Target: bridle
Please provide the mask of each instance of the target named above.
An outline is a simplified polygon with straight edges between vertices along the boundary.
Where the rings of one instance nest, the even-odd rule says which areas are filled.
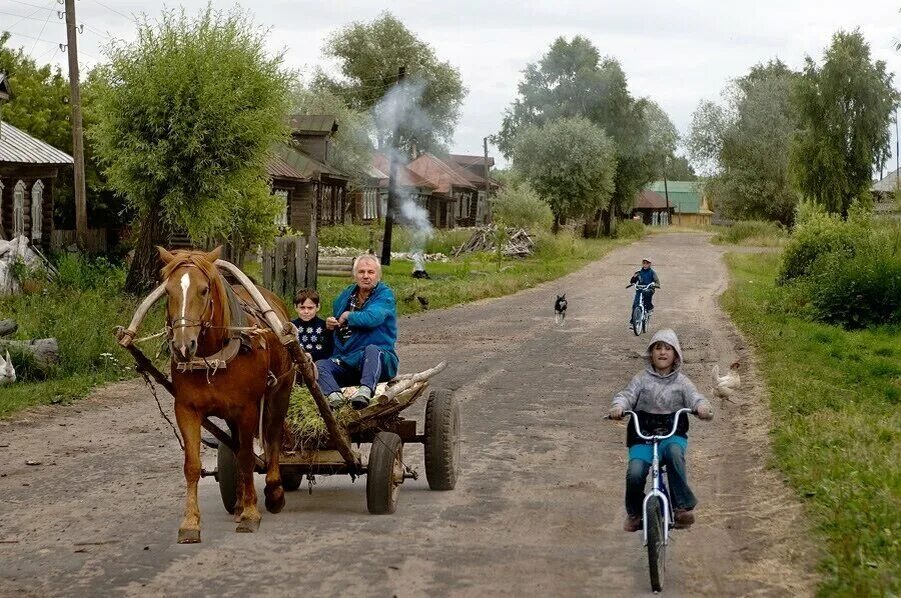
[[[206,331],[212,327],[212,318],[215,307],[213,302],[212,289],[213,286],[212,281],[203,270],[198,268],[207,279],[210,291],[207,295],[207,302],[198,319],[193,319],[184,317],[180,317],[170,321],[167,327],[167,337],[171,345],[173,340],[174,330],[182,328],[198,327],[201,328],[199,335],[203,335]],[[197,268],[195,264],[186,263],[182,267]],[[204,321],[204,317],[208,310],[210,313],[210,318]]]

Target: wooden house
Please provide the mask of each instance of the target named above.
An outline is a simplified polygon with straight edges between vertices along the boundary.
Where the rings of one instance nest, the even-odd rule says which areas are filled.
[[[449,164],[430,153],[424,153],[408,164],[408,168],[435,188],[428,203],[430,219],[437,228],[454,228],[458,223],[471,224],[470,215],[477,201],[477,189],[459,169]]]
[[[632,217],[640,219],[645,225],[654,226],[659,226],[666,225],[672,222],[672,216],[675,211],[675,207],[667,201],[665,197],[649,189],[644,189],[636,194],[632,209]]]
[[[673,208],[673,216],[672,223],[679,225],[710,225],[713,213],[709,208],[700,183],[696,181],[667,181],[665,185],[663,181],[656,181],[646,186],[645,188],[669,199],[669,203]]]
[[[477,190],[476,202],[469,205],[458,206],[458,224],[466,224],[468,220],[473,224],[479,225],[490,221],[490,198],[497,193],[499,186],[496,180],[491,179],[490,168],[494,166],[494,158],[472,155],[450,154],[446,162],[455,167]],[[488,177],[486,180],[486,164]]]
[[[7,239],[22,235],[26,236],[32,244],[46,251],[50,246],[53,223],[53,200],[54,182],[62,167],[74,164],[72,156],[44,142],[5,122],[0,119],[0,238]],[[0,107],[11,96],[7,78],[0,72]]]

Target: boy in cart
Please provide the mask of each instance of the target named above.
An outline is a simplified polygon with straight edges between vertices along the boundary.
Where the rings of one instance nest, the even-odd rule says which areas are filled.
[[[304,288],[297,292],[294,301],[298,317],[291,322],[298,328],[298,340],[303,350],[309,354],[313,362],[331,357],[333,350],[333,332],[327,329],[326,322],[318,316],[320,308],[320,296],[316,290]]]
[[[713,418],[711,404],[696,388],[689,378],[681,371],[683,361],[681,348],[676,333],[670,329],[662,329],[653,336],[644,355],[647,361],[645,370],[634,376],[627,387],[615,395],[609,413],[611,419],[620,420],[628,409],[638,413],[643,433],[648,435],[658,428],[672,429],[672,414],[681,408],[689,408],[701,419],[708,420]],[[662,441],[659,446],[661,463],[665,465],[674,512],[674,520],[677,527],[689,527],[695,520],[693,510],[698,503],[687,482],[685,455],[687,449],[688,417],[681,417],[675,435]],[[634,532],[642,528],[642,509],[646,479],[652,462],[652,447],[636,434],[631,421],[627,428],[627,440],[629,463],[626,478],[625,503],[627,514],[623,531]]]

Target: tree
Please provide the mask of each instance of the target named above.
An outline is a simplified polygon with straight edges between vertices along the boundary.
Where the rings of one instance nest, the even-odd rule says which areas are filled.
[[[323,49],[325,55],[337,60],[342,78],[334,78],[319,70],[314,82],[314,88],[324,88],[344,99],[351,108],[364,113],[373,109],[396,81],[399,68],[405,67],[407,77],[422,84],[420,105],[427,118],[410,123],[408,128],[401,131],[396,144],[410,152],[414,146],[424,150],[440,150],[443,143],[450,143],[459,115],[460,106],[467,92],[458,70],[449,63],[440,61],[431,47],[419,39],[398,19],[386,12],[371,22],[355,22],[332,34]],[[396,142],[391,137],[391,131],[379,130],[377,136],[379,149],[390,147]]]
[[[554,216],[547,202],[541,198],[527,182],[511,182],[505,184],[491,202],[491,207],[493,220],[500,225],[527,229],[534,232],[547,231],[553,223]]]
[[[592,43],[584,37],[576,36],[570,41],[559,37],[538,63],[528,64],[518,88],[519,96],[506,111],[497,141],[499,147],[507,158],[514,153],[520,130],[530,126],[541,126],[560,118],[585,118],[602,128],[615,143],[616,160],[615,183],[606,214],[607,226],[615,213],[631,205],[636,192],[661,169],[662,159],[657,146],[651,145],[651,131],[645,115],[650,103],[646,100],[633,98],[628,89],[626,76],[619,62],[611,57],[603,59]]]
[[[694,115],[688,144],[694,163],[700,164],[709,178],[705,187],[720,213],[730,218],[776,220],[787,224],[792,221],[798,197],[788,174],[790,144],[797,130],[798,116],[791,100],[791,92],[798,75],[779,60],[754,66],[746,76],[734,80],[726,92],[726,107],[703,101]]]
[[[848,209],[870,186],[872,169],[881,169],[890,155],[890,136],[889,127],[898,97],[892,86],[893,75],[887,73],[884,61],[871,61],[869,46],[860,31],[850,32],[839,31],[833,36],[832,43],[825,53],[823,65],[819,68],[809,56],[796,90],[795,99],[800,115],[800,130],[791,149],[791,170],[799,190],[831,211],[847,217]]]
[[[371,163],[372,144],[370,136],[374,126],[370,114],[352,109],[338,96],[326,89],[313,89],[298,83],[294,89],[292,101],[292,112],[301,114],[334,115],[338,123],[338,129],[334,137],[329,159],[337,168],[350,176],[353,183],[358,185]]]
[[[541,126],[528,127],[519,133],[513,156],[515,168],[520,170],[541,198],[549,204],[554,215],[555,229],[568,217],[589,215],[608,206],[614,190],[614,176],[616,169],[615,145],[601,128],[584,118],[561,118]]]
[[[148,289],[156,278],[157,260],[153,245],[164,242],[167,229],[184,228],[195,240],[231,238],[238,247],[270,239],[275,231],[274,219],[279,205],[270,194],[265,168],[271,145],[286,138],[290,79],[281,67],[282,57],[266,55],[266,35],[240,10],[224,13],[207,8],[191,19],[183,12],[165,11],[158,22],[140,21],[135,42],[114,42],[105,50],[110,61],[96,90],[97,120],[90,133],[112,189],[125,197],[138,213],[139,238],[125,288],[135,293]]]
[[[679,155],[676,155],[667,161],[666,170],[666,176],[669,180],[678,181],[696,181],[698,177],[694,169],[687,158]]]

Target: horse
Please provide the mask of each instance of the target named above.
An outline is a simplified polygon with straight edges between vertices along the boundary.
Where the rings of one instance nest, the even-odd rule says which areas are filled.
[[[170,251],[157,247],[163,266],[161,273],[167,299],[166,315],[176,422],[184,442],[184,473],[187,489],[185,513],[178,532],[178,543],[200,543],[200,516],[197,487],[201,471],[200,450],[202,420],[211,415],[226,421],[237,450],[237,497],[234,514],[237,532],[256,532],[261,520],[253,478],[255,462],[253,442],[258,430],[265,453],[266,468],[265,502],[268,512],[277,513],[284,507],[285,501],[279,467],[279,454],[283,425],[295,376],[295,367],[289,353],[276,334],[267,327],[260,312],[248,306],[256,305],[241,285],[229,285],[215,265],[222,247],[207,253],[200,251]],[[280,299],[266,289],[258,288],[283,323],[289,321],[288,312]]]

